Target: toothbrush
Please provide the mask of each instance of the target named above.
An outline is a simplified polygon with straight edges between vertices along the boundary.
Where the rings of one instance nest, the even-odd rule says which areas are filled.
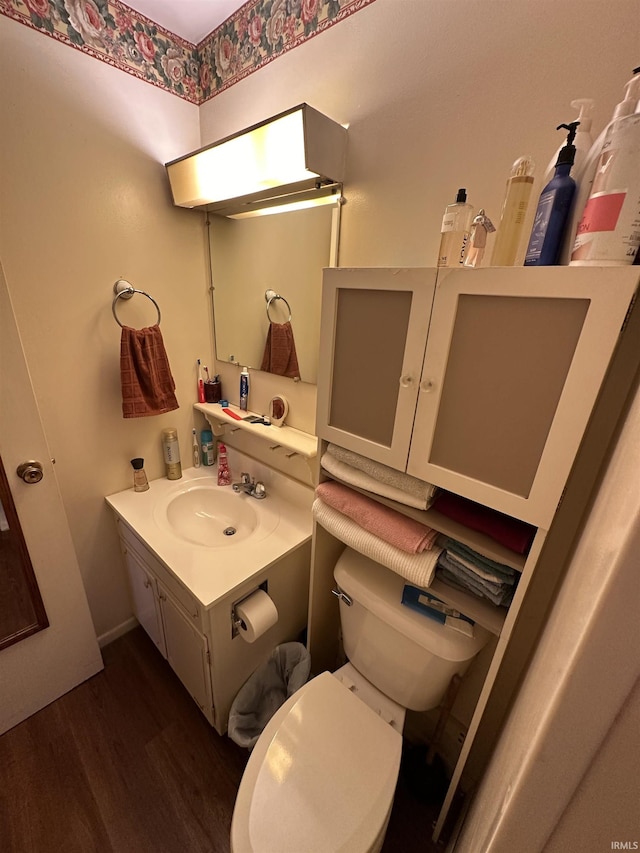
[[[202,377],[201,360],[197,358],[198,378],[197,388],[198,390],[198,402],[203,403],[205,402],[204,383]]]
[[[205,367],[203,368],[206,375],[206,382],[210,382],[211,381],[210,378],[208,368],[207,366],[203,366]]]
[[[193,463],[195,468],[200,467],[201,462],[200,457],[200,450],[195,427],[192,431],[192,445]]]

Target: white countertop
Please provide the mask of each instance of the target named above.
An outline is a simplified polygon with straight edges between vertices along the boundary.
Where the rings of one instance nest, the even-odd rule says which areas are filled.
[[[228,447],[229,461],[234,482],[240,479],[240,471],[246,471],[266,484],[267,496],[263,502],[247,495],[236,494],[239,501],[248,501],[257,514],[265,510],[270,517],[264,532],[225,546],[206,546],[189,543],[175,534],[169,525],[158,523],[158,507],[165,505],[172,494],[195,484],[199,478],[211,478],[217,483],[217,466],[184,469],[182,479],[172,481],[162,478],[150,482],[150,490],[138,493],[131,488],[106,497],[107,502],[119,518],[129,526],[177,579],[207,608],[241,584],[311,538],[313,489],[304,486]],[[219,487],[214,487],[230,491],[230,486]]]

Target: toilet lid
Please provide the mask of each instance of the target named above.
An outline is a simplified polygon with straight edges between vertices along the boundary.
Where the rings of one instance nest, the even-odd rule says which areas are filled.
[[[328,672],[311,680],[292,697],[293,702],[270,740],[256,778],[248,816],[250,848],[257,853],[287,853],[356,852],[369,850],[380,834],[391,807],[400,764],[402,736]]]

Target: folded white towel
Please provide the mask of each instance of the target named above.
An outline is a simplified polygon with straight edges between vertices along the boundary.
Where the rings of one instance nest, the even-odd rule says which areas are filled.
[[[366,531],[349,518],[326,504],[321,499],[316,498],[312,507],[313,518],[330,533],[349,546],[395,572],[417,586],[423,588],[430,585],[435,575],[436,563],[443,549],[436,548],[417,554],[411,554],[396,547]]]
[[[348,484],[412,507],[424,510],[432,503],[423,497],[417,497],[391,485],[383,483],[367,474],[339,460],[327,452],[321,457],[321,465],[331,475]]]
[[[376,480],[398,489],[428,503],[434,498],[437,488],[431,484],[350,450],[341,447],[330,442],[326,451],[340,461],[363,472]]]

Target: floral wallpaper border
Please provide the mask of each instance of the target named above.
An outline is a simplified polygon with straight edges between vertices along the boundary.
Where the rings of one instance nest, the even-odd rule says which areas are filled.
[[[118,0],[0,0],[0,13],[87,54],[195,104],[200,105],[287,51],[296,47],[376,0],[250,0],[198,45],[194,45],[167,31]]]

